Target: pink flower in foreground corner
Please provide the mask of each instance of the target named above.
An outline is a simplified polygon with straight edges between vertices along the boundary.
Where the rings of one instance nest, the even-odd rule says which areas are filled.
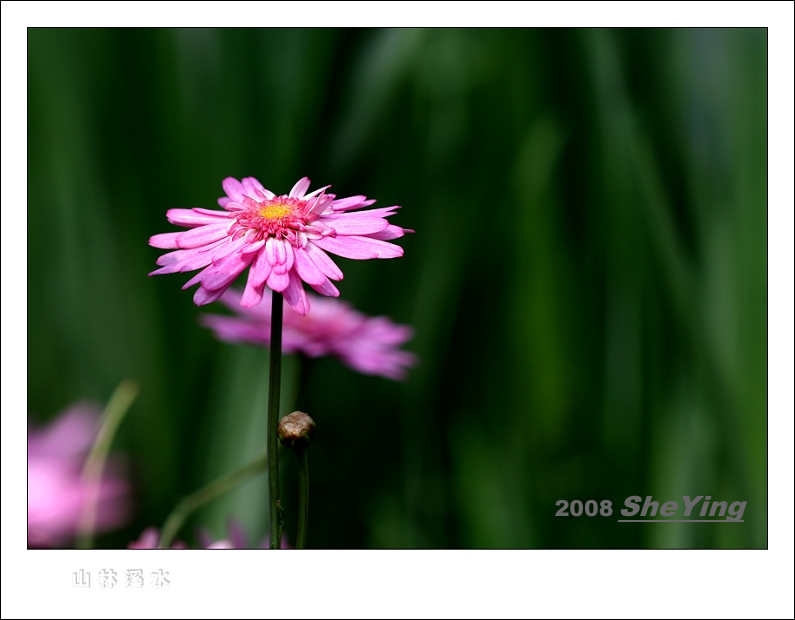
[[[71,407],[43,429],[28,428],[28,544],[32,547],[60,547],[68,543],[78,532],[79,524],[88,501],[92,498],[94,489],[81,478],[86,457],[95,439],[98,428],[99,409],[95,406],[78,404]],[[95,531],[104,531],[123,525],[129,513],[129,484],[117,474],[107,472],[117,464],[110,460],[106,464],[106,471],[96,490]]]
[[[337,200],[333,194],[325,194],[327,186],[306,194],[311,181],[305,177],[297,182],[288,195],[276,196],[252,177],[236,180],[230,176],[222,182],[227,195],[217,201],[226,211],[201,209],[169,209],[166,214],[169,222],[192,230],[153,235],[149,242],[153,247],[176,250],[160,257],[156,263],[162,267],[149,275],[203,270],[186,283],[183,288],[201,284],[193,299],[198,306],[217,300],[238,276],[250,266],[247,283],[240,303],[244,307],[253,307],[261,302],[265,287],[283,294],[288,304],[300,314],[307,314],[309,304],[302,281],[323,295],[336,297],[340,293],[331,281],[343,279],[342,272],[326,252],[353,259],[395,258],[403,255],[403,249],[389,242],[411,231],[391,224],[384,218],[394,215],[397,206],[353,212],[376,202],[361,195]]]
[[[394,324],[388,317],[369,317],[355,310],[347,302],[311,296],[311,311],[304,316],[286,307],[283,319],[283,353],[301,352],[309,357],[332,355],[339,358],[349,366],[364,374],[379,375],[398,380],[405,378],[407,368],[416,363],[416,355],[398,348],[413,336],[412,327]],[[230,289],[219,300],[238,313],[238,316],[205,315],[199,320],[213,330],[219,339],[231,342],[248,342],[265,346],[270,344],[271,303],[264,303],[252,308],[240,308],[241,292]]]

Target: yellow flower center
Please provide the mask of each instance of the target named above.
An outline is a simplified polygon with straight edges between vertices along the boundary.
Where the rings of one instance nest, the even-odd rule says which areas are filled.
[[[289,206],[277,203],[266,206],[259,210],[259,215],[266,219],[273,220],[280,219],[290,214],[292,210]]]

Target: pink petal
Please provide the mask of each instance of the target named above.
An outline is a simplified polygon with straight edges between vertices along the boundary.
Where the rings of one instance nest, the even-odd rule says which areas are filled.
[[[209,304],[215,301],[221,297],[226,289],[224,287],[214,291],[209,291],[203,287],[199,287],[194,296],[194,303],[198,306]]]
[[[287,244],[283,240],[279,239],[275,241],[274,246],[276,250],[277,262],[279,264],[284,264],[287,259]]]
[[[302,199],[307,200],[323,192],[330,187],[332,185],[328,185],[317,189],[310,193],[305,195]]]
[[[313,243],[309,241],[304,248],[305,251],[315,264],[327,277],[333,280],[343,280],[343,273],[339,268],[327,254]]]
[[[265,244],[267,240],[261,239],[263,240],[256,241],[252,243],[249,243],[244,247],[241,250],[242,253],[247,253],[256,252],[260,250]]]
[[[277,273],[274,269],[267,278],[267,285],[273,290],[279,292],[284,291],[288,286],[290,282],[289,273]]]
[[[265,283],[271,272],[271,266],[267,258],[266,249],[262,249],[256,256],[249,273],[249,282],[252,286],[256,287]]]
[[[209,224],[213,224],[222,223],[226,218],[226,214],[222,213],[215,214],[211,216],[204,213],[199,213],[191,209],[169,209],[166,214],[168,221],[173,224],[188,227],[194,227]]]
[[[214,242],[227,236],[229,227],[231,222],[226,221],[220,224],[202,226],[179,234],[178,243],[180,248],[185,249],[199,247]]]
[[[360,195],[358,196],[354,196],[338,200],[334,200],[333,205],[334,210],[345,210],[355,208],[357,207],[366,200],[366,196]],[[376,201],[372,201],[371,204]]]
[[[246,244],[245,239],[241,237],[232,241],[228,238],[224,239],[220,242],[217,250],[212,255],[212,262],[216,264],[232,253],[239,252]]]
[[[362,237],[352,237],[348,236],[343,238],[323,237],[313,241],[314,244],[324,250],[347,258],[364,260],[378,258],[378,254],[370,249],[369,245],[356,242]]]
[[[317,266],[306,251],[302,249],[298,249],[294,251],[295,257],[295,269],[301,279],[311,285],[321,285],[329,280],[326,276]]]
[[[242,297],[239,304],[243,307],[248,308],[258,305],[262,301],[265,284],[264,281],[256,285],[252,283],[251,275],[250,274]]]
[[[214,256],[214,251],[224,243],[225,238],[214,243],[203,247],[186,251],[196,253],[191,257],[180,263],[180,272],[186,272],[202,268],[210,264]]]
[[[219,211],[210,209],[198,208],[193,208],[192,211],[203,214],[210,215],[222,218],[229,218],[230,214],[224,211]],[[229,202],[228,198],[218,200],[225,200],[225,202]]]
[[[363,212],[359,217],[355,214],[330,218],[322,218],[324,222],[336,231],[340,235],[366,235],[379,232],[387,228],[390,224],[384,219],[379,217],[367,218]]]
[[[334,230],[325,224],[322,219],[318,219],[305,227],[304,231],[309,239],[316,239],[323,236],[334,235]]]
[[[176,250],[176,251],[167,253],[162,255],[157,258],[156,263],[157,265],[162,266],[169,265],[177,262],[182,260],[181,252],[186,252],[183,250]]]
[[[203,270],[195,275],[190,279],[182,286],[182,290],[185,290],[198,283],[201,281],[207,270]]]
[[[284,298],[287,303],[291,307],[302,316],[306,315],[309,310],[309,303],[300,279],[294,270],[289,273],[289,285],[283,291]]]
[[[249,195],[253,198],[260,199],[257,195],[257,192],[261,193],[264,197],[264,198],[271,199],[275,197],[274,193],[265,188],[255,177],[247,177],[242,180],[244,187]]]
[[[382,231],[368,235],[372,239],[376,239],[386,241],[402,237],[406,233],[415,231],[408,229],[404,229],[398,226],[391,225]]]
[[[202,278],[202,287],[209,290],[226,289],[237,276],[254,260],[255,256],[251,254],[238,254],[231,254],[209,268],[206,276]]]
[[[204,252],[207,246],[200,248],[195,248],[184,250],[178,250],[162,255],[157,259],[156,263],[161,266],[179,262],[179,264],[199,253]]]
[[[218,198],[217,202],[220,206],[225,208],[226,204],[231,200],[229,197],[222,197]]]
[[[232,177],[228,177],[223,180],[222,185],[225,192],[230,199],[238,203],[242,202],[245,196],[244,187],[238,180]]]
[[[150,527],[145,529],[138,540],[128,544],[128,549],[156,549],[160,537],[158,528]]]
[[[148,276],[168,274],[180,272],[180,263],[171,263],[157,269],[151,272],[149,272]]]
[[[374,200],[366,200],[357,204],[340,207],[336,204],[333,204],[332,207],[333,211],[340,212],[363,208],[373,204],[377,201],[373,199]]]
[[[307,216],[315,215],[318,216],[322,214],[327,211],[332,202],[332,197],[329,195],[320,195],[315,201],[312,205],[307,211]]]
[[[390,207],[386,207],[353,213],[335,211],[331,212],[324,217],[324,221],[334,220],[343,218],[360,217],[378,217],[380,218],[389,217],[396,214],[397,210],[401,208],[400,206],[392,206]]]
[[[344,242],[353,244],[359,249],[366,249],[376,253],[378,258],[385,259],[403,256],[404,250],[399,246],[383,241],[362,236],[346,236],[341,238]]]
[[[326,279],[321,285],[310,284],[314,290],[323,295],[334,297],[338,297],[340,293],[333,283]]]
[[[279,264],[279,240],[273,237],[268,237],[265,248],[265,252],[267,259],[271,266]]]
[[[80,460],[91,447],[97,434],[100,411],[97,406],[89,403],[78,403],[71,406],[56,418],[47,426],[41,429],[28,426],[28,459],[51,458],[60,458]]]
[[[279,247],[281,247],[280,253],[283,252],[284,256],[284,261],[277,265],[272,266],[274,271],[280,273],[286,273],[292,269],[294,264],[294,252],[292,246],[288,243],[284,241],[280,241]]]
[[[181,232],[177,232],[175,233],[164,233],[151,236],[148,243],[152,246],[163,249],[175,249],[180,247],[177,243],[177,237],[185,233]]]
[[[310,181],[307,177],[303,177],[294,185],[289,194],[290,197],[303,198],[306,192],[310,185]]]

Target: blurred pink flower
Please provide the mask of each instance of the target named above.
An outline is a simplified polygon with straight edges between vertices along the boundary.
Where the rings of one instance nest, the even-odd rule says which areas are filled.
[[[248,544],[246,532],[237,520],[229,519],[227,525],[229,538],[216,541],[206,528],[198,533],[200,548],[205,549],[244,549],[255,548]],[[129,544],[127,549],[156,549],[160,536],[159,530],[153,526],[145,530],[139,539]],[[180,541],[175,541],[169,549],[187,549],[186,545]],[[264,549],[269,548],[269,539],[267,536],[257,548]],[[285,535],[282,539],[282,550],[291,548]]]
[[[209,549],[251,549],[253,548],[266,549],[270,548],[270,539],[267,535],[257,548],[249,544],[247,535],[243,527],[237,520],[232,518],[227,520],[227,529],[229,538],[215,541],[209,531],[205,529],[199,533],[199,538],[202,548]],[[286,535],[282,535],[281,549],[288,549],[292,548],[289,544]]]
[[[311,310],[305,317],[289,308],[285,308],[283,323],[283,353],[300,352],[309,357],[336,356],[353,369],[365,374],[378,375],[397,380],[405,379],[407,369],[416,363],[416,355],[398,348],[413,336],[412,327],[394,324],[388,317],[369,317],[355,310],[347,302],[311,296]],[[252,308],[240,307],[241,292],[231,289],[222,296],[220,301],[236,312],[239,316],[205,315],[201,317],[202,324],[212,329],[220,340],[233,342],[247,342],[267,346],[270,341],[270,326],[271,304],[266,302]]]
[[[199,533],[199,540],[202,548],[209,549],[243,549],[252,548],[247,541],[247,535],[241,524],[235,519],[228,519],[227,524],[228,538],[215,541],[211,533],[206,528]],[[268,548],[269,546],[267,537],[261,544],[259,548]]]
[[[338,200],[333,195],[325,193],[327,186],[306,194],[311,181],[305,177],[298,181],[288,195],[276,196],[252,177],[236,180],[230,176],[222,182],[227,195],[217,201],[226,211],[201,209],[171,209],[166,212],[169,222],[192,230],[153,235],[149,242],[153,247],[176,250],[161,256],[156,263],[162,267],[149,274],[154,275],[204,269],[185,284],[184,288],[200,283],[193,301],[200,306],[218,299],[237,277],[250,266],[247,283],[240,302],[243,307],[253,307],[261,302],[265,287],[283,293],[285,300],[298,313],[304,315],[310,308],[302,281],[323,295],[336,297],[340,293],[330,280],[342,280],[343,274],[326,252],[353,259],[395,258],[403,255],[403,248],[387,242],[412,231],[388,223],[386,218],[394,214],[397,206],[351,213],[376,202],[360,195]]]
[[[28,544],[32,547],[57,547],[66,545],[76,534],[85,507],[92,496],[92,491],[96,491],[95,531],[105,531],[123,525],[129,513],[129,485],[116,471],[119,462],[107,461],[105,473],[96,490],[82,479],[82,469],[98,429],[99,409],[93,405],[77,404],[61,414],[44,429],[28,428]]]
[[[139,539],[128,544],[128,549],[157,549],[160,536],[159,528],[153,527],[149,527],[143,531]],[[181,541],[177,540],[172,543],[170,549],[184,549],[188,547]]]

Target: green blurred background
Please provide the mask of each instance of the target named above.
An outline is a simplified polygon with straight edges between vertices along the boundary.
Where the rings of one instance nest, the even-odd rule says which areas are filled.
[[[366,193],[382,206],[403,205],[393,223],[418,231],[400,240],[406,256],[393,261],[338,261],[346,276],[339,289],[359,310],[413,325],[417,334],[407,347],[422,359],[404,384],[357,374],[335,360],[286,360],[283,412],[300,409],[313,415],[320,430],[312,452],[310,548],[503,548],[767,547],[766,245],[767,165],[767,34],[765,29],[398,29],[30,29],[28,33],[28,408],[32,418],[43,422],[79,398],[105,402],[122,378],[137,380],[142,392],[122,425],[115,447],[129,456],[137,492],[135,520],[125,529],[99,538],[100,545],[123,547],[148,525],[160,525],[178,498],[264,450],[267,351],[220,343],[196,321],[202,311],[180,287],[189,276],[147,277],[161,251],[146,245],[149,235],[177,230],[164,219],[167,208],[214,207],[224,176],[254,176],[279,194],[304,175],[342,196]],[[630,494],[680,501],[683,494],[748,501],[743,524],[618,524],[614,517],[555,518],[556,500],[612,500],[616,511]],[[190,542],[201,525],[222,538],[228,517],[238,518],[257,542],[267,532],[266,479],[261,475],[195,516],[182,534]],[[295,540],[295,466],[285,453],[283,468],[288,535]]]

